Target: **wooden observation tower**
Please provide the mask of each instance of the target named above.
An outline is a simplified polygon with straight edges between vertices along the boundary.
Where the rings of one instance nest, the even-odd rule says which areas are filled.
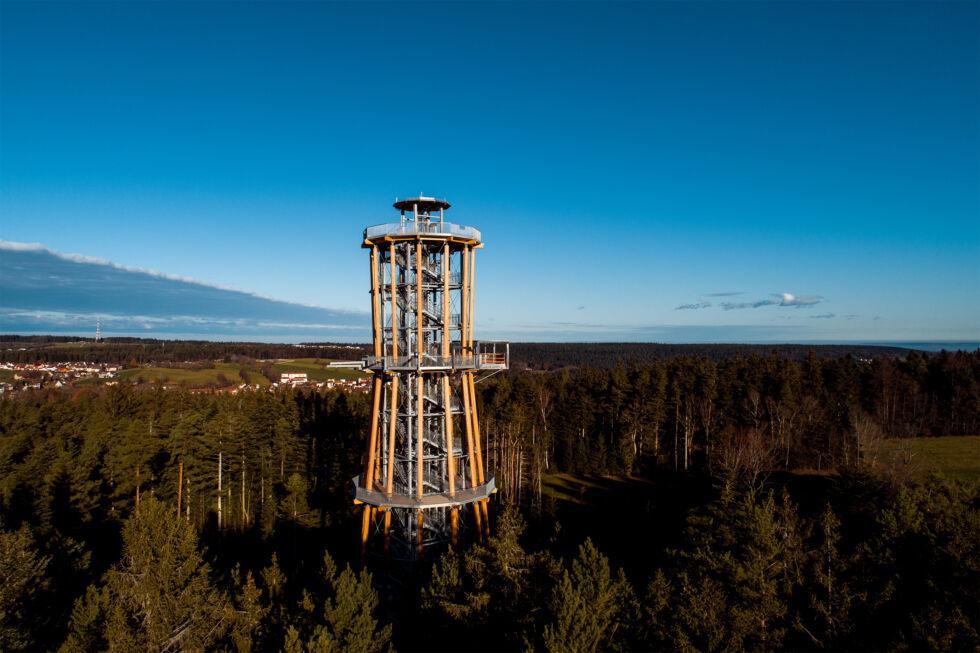
[[[474,385],[480,372],[496,373],[509,367],[509,346],[505,343],[477,343],[473,337],[474,309],[475,250],[483,247],[479,230],[443,220],[450,203],[430,197],[419,197],[395,202],[401,220],[364,229],[363,247],[369,249],[373,330],[373,354],[365,359],[364,367],[373,373],[372,410],[363,473],[354,479],[356,503],[363,505],[361,532],[362,554],[367,555],[373,536],[383,537],[384,553],[409,561],[423,555],[426,548],[450,541],[455,544],[464,532],[482,540],[488,533],[488,499],[495,489],[494,479],[485,475]]]

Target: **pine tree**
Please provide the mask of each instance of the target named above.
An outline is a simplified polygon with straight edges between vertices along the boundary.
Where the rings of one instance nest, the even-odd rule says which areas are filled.
[[[44,621],[44,613],[38,615],[35,610],[44,609],[40,602],[49,584],[46,573],[50,558],[38,553],[35,541],[27,527],[23,526],[19,530],[11,532],[0,530],[0,650],[11,651],[30,650],[35,647],[35,627]]]
[[[105,632],[105,616],[108,609],[108,592],[104,589],[91,584],[86,590],[86,594],[77,600],[71,614],[70,623],[70,630],[66,640],[61,647],[62,653],[84,653],[89,651],[104,650],[108,648]]]
[[[846,580],[848,563],[840,553],[840,521],[828,504],[820,517],[818,538],[815,549],[809,553],[806,583],[806,614],[797,618],[797,625],[819,648],[840,649],[849,632],[852,621],[850,613],[854,595]]]
[[[172,509],[149,496],[141,504],[139,513],[128,519],[123,529],[123,553],[121,561],[107,573],[104,583],[98,590],[87,594],[87,599],[73,614],[70,641],[85,643],[95,621],[103,621],[108,650],[170,651],[202,649],[219,641],[228,628],[229,612],[227,599],[211,585],[209,566],[200,557],[194,531],[186,521],[176,519]],[[93,606],[104,604],[104,613],[97,619],[92,618]]]
[[[355,653],[373,653],[387,649],[391,634],[391,626],[380,627],[374,615],[378,606],[378,597],[372,586],[371,574],[363,570],[357,575],[347,566],[333,581],[333,596],[324,606],[324,616],[331,635],[331,641],[335,642],[339,650]]]
[[[781,646],[791,620],[787,607],[800,583],[799,571],[802,555],[795,510],[787,501],[779,508],[770,495],[759,499],[751,492],[737,497],[728,490],[706,510],[690,517],[683,550],[673,552],[672,576],[674,614],[668,627],[670,644],[678,648],[710,651],[722,648],[772,649]]]
[[[589,539],[579,549],[577,558],[572,561],[571,568],[565,570],[553,594],[551,604],[554,622],[545,627],[543,637],[546,650],[556,653],[590,653],[600,649],[608,651],[617,626],[616,619],[617,613],[626,609],[631,590],[621,570],[615,577],[611,571],[608,559],[597,550]]]
[[[519,538],[525,526],[516,511],[506,510],[498,518],[494,536],[487,546],[474,545],[463,554],[447,551],[434,568],[430,583],[422,591],[422,608],[447,630],[446,639],[461,636],[479,640],[489,649],[512,649],[527,646],[538,637],[551,592],[558,574],[558,566],[548,552],[529,553],[521,546]]]
[[[322,579],[325,590],[322,604],[317,606],[314,597],[305,592],[294,622],[287,629],[283,650],[310,653],[326,653],[330,651],[341,651],[353,653],[378,653],[390,649],[391,625],[380,625],[375,615],[380,602],[373,587],[371,574],[363,570],[356,575],[347,565],[340,573],[330,554],[325,554]]]
[[[247,573],[244,581],[238,583],[239,587],[234,600],[235,615],[234,624],[232,628],[232,640],[238,653],[250,653],[253,649],[255,643],[263,641],[264,633],[262,626],[268,609],[262,602],[262,592],[255,583],[251,573]]]

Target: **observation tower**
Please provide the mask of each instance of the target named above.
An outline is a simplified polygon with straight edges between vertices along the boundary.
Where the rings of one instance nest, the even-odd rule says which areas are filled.
[[[496,488],[493,477],[485,475],[474,384],[484,370],[492,374],[509,367],[509,346],[505,343],[473,341],[475,250],[483,247],[479,230],[443,220],[450,203],[430,197],[418,197],[394,202],[400,221],[365,228],[362,247],[369,249],[374,353],[364,360],[364,368],[373,373],[372,410],[363,473],[354,479],[355,503],[363,505],[361,532],[362,557],[367,554],[373,537],[383,537],[384,553],[409,561],[422,556],[428,547],[450,541],[455,545],[462,533],[470,532],[479,540],[489,533],[487,501]]]

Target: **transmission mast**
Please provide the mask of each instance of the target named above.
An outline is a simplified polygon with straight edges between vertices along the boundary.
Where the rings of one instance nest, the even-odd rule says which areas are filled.
[[[487,501],[495,489],[494,477],[485,475],[475,394],[476,375],[484,371],[494,373],[509,368],[509,344],[494,342],[476,342],[473,338],[474,308],[475,250],[483,247],[478,229],[444,221],[449,202],[422,196],[393,203],[400,214],[400,221],[366,228],[362,246],[370,251],[373,345],[373,355],[365,358],[365,368],[373,373],[372,410],[363,473],[354,479],[356,503],[363,505],[361,531],[362,555],[368,552],[373,534],[383,538],[384,552],[407,561],[420,558],[428,547],[456,541],[466,532],[481,540],[489,534]]]

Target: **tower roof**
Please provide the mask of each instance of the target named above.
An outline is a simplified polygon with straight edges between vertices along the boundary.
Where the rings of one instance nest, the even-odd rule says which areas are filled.
[[[432,197],[419,196],[419,197],[405,199],[396,201],[392,206],[401,211],[413,211],[416,206],[419,213],[429,213],[450,208],[450,203],[444,200],[440,200]]]

